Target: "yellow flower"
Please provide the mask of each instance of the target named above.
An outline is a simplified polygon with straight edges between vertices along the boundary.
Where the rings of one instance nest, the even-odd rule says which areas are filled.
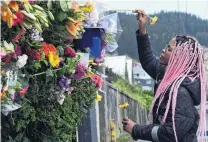
[[[102,98],[102,96],[98,94],[97,93],[96,100],[100,102]]]
[[[124,103],[124,106],[125,108],[129,106],[128,102]]]
[[[94,63],[95,62],[91,59],[87,61],[90,63]]]
[[[151,25],[156,23],[158,21],[158,17],[157,16],[153,16],[155,17],[151,18],[151,24],[150,22]]]
[[[53,52],[49,51],[49,57],[48,55],[49,61],[49,63],[54,67],[58,67],[59,63],[60,63],[60,59],[59,56],[55,55]]]
[[[91,65],[97,66],[97,64],[93,61],[95,60],[90,60],[87,62]]]
[[[7,97],[6,96],[6,92],[4,91],[2,92],[1,93],[1,98]]]
[[[124,106],[125,105],[121,104],[120,103],[119,108],[124,108]]]
[[[88,70],[86,75],[85,76],[90,78],[91,77],[95,74],[90,70]]]
[[[119,108],[127,108],[129,105],[127,101],[126,103],[122,104],[119,105]]]
[[[95,7],[95,3],[89,1],[87,2],[86,2],[84,6],[80,6],[80,9],[85,12],[90,12],[94,11]]]

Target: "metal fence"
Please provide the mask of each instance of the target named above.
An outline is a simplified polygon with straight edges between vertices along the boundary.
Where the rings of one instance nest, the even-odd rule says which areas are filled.
[[[128,134],[123,131],[122,120],[125,116],[131,119],[135,122],[139,124],[146,124],[148,123],[147,118],[147,110],[136,101],[127,95],[120,91],[109,83],[105,82],[103,87],[103,91],[107,93],[103,96],[103,97],[101,102],[97,103],[96,101],[95,104],[88,114],[87,117],[82,119],[82,122],[78,129],[77,141],[80,142],[112,142],[112,130],[110,126],[110,122],[111,123],[115,124],[115,127],[113,131],[115,131],[116,137],[117,138],[124,135]],[[126,102],[130,103],[129,104],[129,107],[125,108],[126,109],[119,108],[119,104],[122,104]],[[128,141],[133,142],[133,140]],[[137,142],[141,142],[143,141],[139,141]]]

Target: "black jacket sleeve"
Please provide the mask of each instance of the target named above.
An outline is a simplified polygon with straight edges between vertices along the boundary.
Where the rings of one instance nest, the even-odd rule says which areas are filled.
[[[145,71],[155,80],[156,80],[156,77],[159,71],[159,65],[160,67],[159,58],[155,56],[154,57],[151,47],[150,40],[148,34],[141,36],[139,34],[139,29],[136,33],[137,39],[138,48],[139,58],[142,66]]]
[[[178,93],[175,111],[175,117],[174,115],[175,122],[174,120],[175,124],[176,132],[178,141],[180,141],[187,133],[192,127],[194,124],[195,118],[194,109],[194,105],[189,93],[188,92],[185,88],[180,87]],[[133,128],[132,132],[132,136],[134,140],[138,140],[139,139],[152,141],[157,142],[173,142],[177,141],[175,139],[173,128],[172,116],[171,118],[167,118],[166,123],[163,125],[159,124],[158,125],[157,124],[143,125],[144,126],[139,125],[135,125]],[[157,131],[153,131],[154,126],[155,127],[159,128],[155,130]],[[156,139],[155,137],[156,134]]]

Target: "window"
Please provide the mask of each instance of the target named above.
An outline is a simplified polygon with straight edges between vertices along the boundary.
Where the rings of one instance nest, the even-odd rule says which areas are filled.
[[[151,85],[151,80],[147,80],[146,83],[146,84]]]

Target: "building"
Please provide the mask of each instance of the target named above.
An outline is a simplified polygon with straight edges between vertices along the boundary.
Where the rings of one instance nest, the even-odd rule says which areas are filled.
[[[142,68],[140,63],[133,63],[133,60],[126,56],[115,56],[111,57],[105,57],[105,59],[104,63],[107,68],[112,69],[113,72],[119,75],[125,79],[126,78],[128,78],[128,81],[132,84],[139,84],[143,90],[152,90],[153,88],[154,81],[152,79]]]
[[[140,84],[143,90],[152,90],[153,88],[154,82],[150,76],[144,71],[140,63],[133,63],[133,80],[134,84]]]
[[[124,79],[128,77],[129,84],[130,82],[132,85],[132,59],[130,59],[126,56],[114,56],[112,57],[105,57],[104,63],[106,68],[112,69],[113,72],[119,75],[124,78]]]

